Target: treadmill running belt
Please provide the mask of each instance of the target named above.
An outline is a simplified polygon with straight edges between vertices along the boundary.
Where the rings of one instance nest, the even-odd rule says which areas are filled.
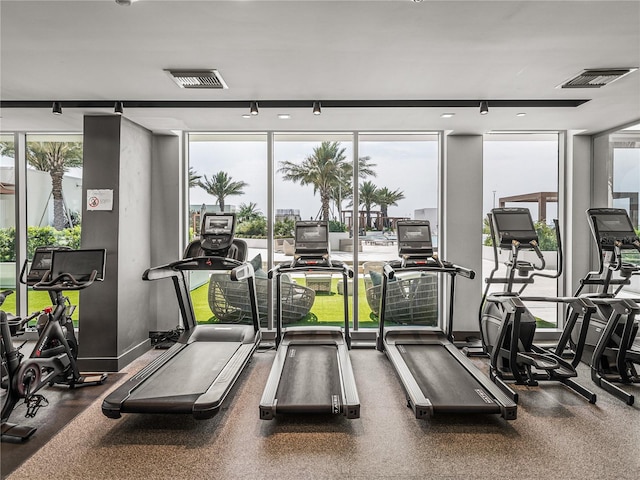
[[[196,342],[188,345],[176,356],[164,365],[148,380],[133,392],[127,402],[131,405],[138,401],[156,403],[161,403],[165,399],[176,402],[182,397],[186,403],[192,403],[195,398],[206,391],[241,344],[234,342]]]
[[[440,345],[410,344],[397,344],[398,350],[426,398],[431,402],[435,411],[442,413],[500,413],[500,408],[486,391],[449,352],[446,348]]]
[[[276,408],[279,413],[301,413],[340,414],[342,409],[341,404],[342,400],[341,377],[338,364],[337,347],[333,345],[299,345],[293,344],[288,347],[287,353],[276,395]]]

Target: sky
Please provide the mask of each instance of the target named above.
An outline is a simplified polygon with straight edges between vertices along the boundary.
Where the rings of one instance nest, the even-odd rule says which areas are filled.
[[[415,209],[437,207],[437,142],[378,142],[360,142],[359,157],[369,156],[377,176],[366,178],[377,186],[402,191],[406,199],[398,201],[398,205],[389,207],[389,216],[412,216]],[[238,205],[255,201],[262,213],[266,213],[266,176],[266,144],[261,142],[220,142],[190,142],[190,164],[197,172],[210,178],[216,172],[224,170],[235,180],[242,180],[248,183],[244,195],[227,198],[224,203]],[[275,209],[298,209],[303,219],[315,217],[321,208],[319,194],[314,194],[312,186],[302,186],[282,179],[281,173],[276,171],[274,186],[274,197]],[[281,141],[275,140],[274,157],[277,171],[282,161],[302,162],[321,141]],[[190,205],[215,204],[215,199],[200,188],[191,188],[190,193]],[[341,146],[345,148],[345,155],[349,160],[354,155],[350,142],[342,141]],[[418,177],[420,181],[407,181]],[[347,208],[348,202],[344,202],[343,209]]]

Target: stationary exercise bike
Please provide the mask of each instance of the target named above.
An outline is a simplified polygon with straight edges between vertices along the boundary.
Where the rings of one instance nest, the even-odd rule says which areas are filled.
[[[490,378],[516,402],[519,396],[505,383],[509,382],[536,387],[540,381],[557,381],[569,387],[584,397],[591,403],[595,403],[596,395],[573,380],[577,373],[574,366],[555,353],[537,346],[533,343],[536,327],[536,319],[524,302],[550,302],[568,305],[569,316],[573,319],[582,314],[587,323],[597,308],[589,299],[569,297],[523,297],[522,293],[526,287],[534,282],[534,277],[558,278],[562,270],[561,238],[556,220],[556,236],[558,244],[558,271],[554,274],[542,273],[546,265],[538,244],[538,237],[528,209],[518,208],[495,208],[488,215],[495,260],[495,267],[486,281],[479,318],[483,347],[490,356]],[[505,263],[507,269],[506,276],[501,278],[494,276],[498,269],[498,248],[510,250],[509,260]],[[495,284],[502,284],[506,286],[505,292],[489,294],[489,287]],[[525,251],[534,252],[538,261],[532,262],[522,258]],[[580,332],[580,338],[584,339],[587,326]],[[515,290],[515,285],[521,285],[519,291]]]
[[[7,373],[7,392],[2,411],[2,437],[13,437],[25,441],[33,432],[9,423],[8,419],[19,400],[23,398],[27,408],[26,417],[34,417],[40,408],[47,404],[46,398],[39,392],[44,386],[58,384],[72,388],[102,384],[108,378],[106,373],[86,375],[80,373],[77,364],[78,344],[71,319],[72,308],[69,301],[61,292],[72,290],[81,290],[104,278],[105,250],[74,250],[62,248],[44,247],[36,250],[30,269],[26,276],[27,262],[23,268],[19,279],[36,290],[48,291],[53,305],[44,309],[38,318],[37,329],[39,335],[30,357],[26,359],[12,344],[10,323],[4,313],[2,320],[3,363]]]

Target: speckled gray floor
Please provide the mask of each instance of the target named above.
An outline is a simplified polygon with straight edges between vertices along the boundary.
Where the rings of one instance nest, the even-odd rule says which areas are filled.
[[[594,386],[599,402],[594,406],[561,385],[547,385],[537,388],[519,388],[521,395],[517,420],[508,422],[498,417],[447,416],[424,421],[416,420],[406,404],[401,385],[385,355],[370,349],[353,349],[351,355],[362,407],[360,420],[348,420],[342,417],[279,417],[271,421],[261,421],[258,416],[258,405],[274,355],[272,351],[258,352],[220,414],[208,421],[197,421],[185,416],[165,416],[127,415],[117,421],[102,416],[99,400],[94,403],[10,476],[10,480],[40,479],[44,476],[63,479],[390,479],[638,479],[640,470],[640,407],[628,406]],[[126,369],[132,371],[146,364],[156,352],[150,352]],[[581,367],[582,383],[590,386],[587,369]]]

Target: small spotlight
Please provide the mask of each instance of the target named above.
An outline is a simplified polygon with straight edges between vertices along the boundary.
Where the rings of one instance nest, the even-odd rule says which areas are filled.
[[[518,117],[522,117],[526,116],[526,113],[522,112],[518,113],[515,115]]]
[[[250,103],[250,114],[254,116],[258,115],[259,111],[258,110],[258,102],[254,101]]]
[[[318,101],[314,101],[313,106],[313,114],[315,115],[319,115],[322,113],[321,110],[321,103]]]
[[[121,101],[116,101],[114,105],[114,112],[115,114],[122,115],[123,113],[123,102]]]
[[[277,115],[278,119],[284,119],[282,120],[290,119],[291,117],[291,115],[287,113],[282,113]]]
[[[244,114],[242,114],[242,118],[248,119],[251,118],[251,115],[246,113]]]
[[[61,102],[57,101],[54,101],[52,107],[52,113],[56,115],[61,115],[62,113],[62,109]]]
[[[138,0],[115,0],[115,3],[121,6],[130,6],[131,4],[136,2]]]
[[[485,115],[489,113],[488,102],[486,101],[481,101],[480,104],[480,113],[481,115]]]
[[[443,113],[439,116],[442,118],[451,118],[456,115],[455,114],[455,113]]]

